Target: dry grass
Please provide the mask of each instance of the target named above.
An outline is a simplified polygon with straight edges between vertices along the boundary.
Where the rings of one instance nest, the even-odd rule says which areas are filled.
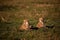
[[[0,40],[60,40],[60,30],[59,32],[60,28],[60,3],[59,5],[60,2],[58,0],[54,1],[55,0],[51,1],[53,0],[45,0],[47,1],[39,0],[35,0],[37,1],[33,0],[28,0],[24,1],[26,0],[20,0],[22,1],[18,0],[20,1],[16,0],[11,1],[13,0],[7,1],[9,0],[3,0],[5,1],[0,0],[0,6],[3,6],[1,7],[3,8],[0,7]],[[41,17],[44,17],[44,24],[47,25],[51,25],[55,24],[55,28],[51,29],[45,28],[41,28],[38,30],[34,30],[20,31],[18,30],[20,25],[21,25],[24,19],[28,19],[29,20],[29,24],[34,25],[32,26],[36,26],[37,22],[38,24],[38,19]],[[3,21],[2,18],[3,16],[6,21],[7,19],[7,22]]]

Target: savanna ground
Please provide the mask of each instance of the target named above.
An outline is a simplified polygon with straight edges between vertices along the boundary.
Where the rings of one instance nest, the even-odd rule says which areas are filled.
[[[60,5],[59,0],[0,0],[0,40],[60,40]],[[53,29],[47,28],[41,28],[38,30],[29,30],[20,32],[19,29],[19,28],[21,25],[24,19],[28,19],[30,24],[34,26],[36,26],[37,22],[38,22],[38,18],[41,18],[39,17],[44,17],[44,24],[49,26],[54,25],[54,28]],[[2,19],[3,18],[5,19]]]

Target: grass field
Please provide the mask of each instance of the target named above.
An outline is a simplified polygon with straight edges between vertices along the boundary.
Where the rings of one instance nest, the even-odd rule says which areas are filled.
[[[60,40],[60,5],[59,0],[53,1],[55,0],[51,1],[53,0],[12,0],[14,1],[10,0],[9,1],[7,0],[2,0],[4,1],[0,0],[0,40]],[[51,26],[49,25],[54,25],[54,28],[52,29],[44,27],[45,28],[41,28],[38,30],[29,30],[25,31],[25,30],[21,32],[22,31],[18,30],[22,23],[24,19],[28,19],[30,24],[34,26],[36,26],[37,23],[39,18],[42,17],[44,17],[44,21],[45,25]],[[4,20],[1,19],[4,18]]]

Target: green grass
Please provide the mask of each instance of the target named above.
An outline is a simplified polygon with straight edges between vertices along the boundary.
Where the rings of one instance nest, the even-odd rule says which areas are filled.
[[[24,0],[20,1],[14,1],[10,2],[12,1],[5,2],[7,1],[3,2],[5,1],[1,1],[2,8],[1,6],[0,11],[0,40],[60,40],[60,30],[59,32],[60,28],[60,11],[59,13],[60,9],[59,11],[60,7],[59,8],[60,5],[58,3],[60,2],[56,1],[47,1],[37,0],[35,1],[33,0],[34,1],[30,0],[22,1]],[[21,25],[24,19],[28,19],[29,20],[29,24],[34,25],[32,26],[36,26],[37,22],[38,24],[38,19],[43,16],[44,18],[44,24],[47,25],[52,26],[50,25],[54,25],[56,26],[52,29],[48,28],[44,27],[46,28],[41,28],[38,30],[29,30],[25,31],[24,29],[24,31],[20,31],[19,28]],[[7,19],[7,22],[6,22],[1,19],[2,16],[3,17],[4,17],[6,21]],[[4,3],[6,2],[6,4]]]
[[[13,23],[11,24],[1,23],[0,28],[0,35],[1,33],[0,38],[2,40],[17,40],[18,39],[25,40],[23,39],[28,40],[53,40],[51,39],[55,40],[54,35],[55,37],[55,34],[59,36],[59,29],[56,27],[52,29],[46,28],[41,28],[38,30],[30,30],[24,31],[26,30],[22,31],[18,30],[19,26],[18,27],[19,23],[18,24],[16,23],[17,24]],[[60,39],[57,37],[56,37],[56,38]]]

